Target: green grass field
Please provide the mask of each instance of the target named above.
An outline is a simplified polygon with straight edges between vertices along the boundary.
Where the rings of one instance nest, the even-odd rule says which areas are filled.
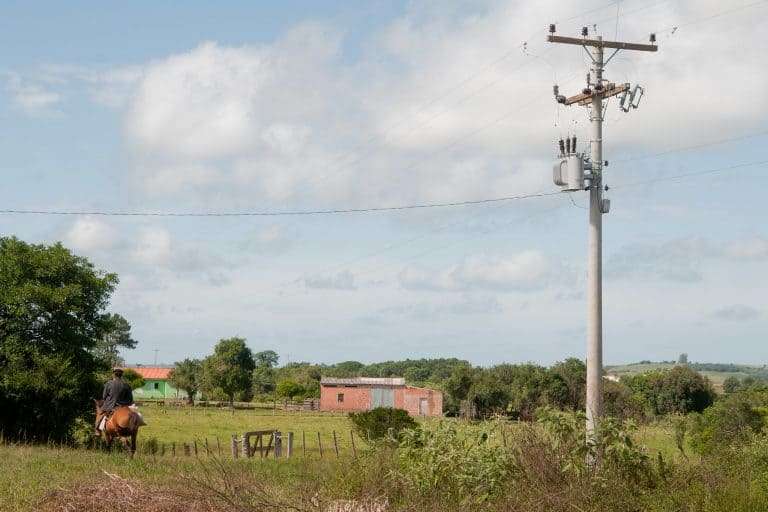
[[[670,369],[677,365],[670,363],[632,363],[634,364],[606,366],[606,370],[609,374],[613,374],[618,376],[639,374],[660,369]],[[711,381],[717,392],[722,392],[725,379],[732,376],[741,379],[748,377],[750,373],[742,372],[699,371]]]
[[[0,457],[5,463],[0,474],[0,511],[19,512],[32,510],[36,502],[48,492],[85,481],[98,481],[105,478],[104,471],[151,484],[164,485],[179,478],[180,474],[200,471],[200,461],[209,460],[204,449],[204,439],[208,440],[211,456],[217,455],[216,438],[221,442],[223,459],[228,464],[250,465],[262,471],[279,473],[299,468],[307,461],[311,464],[335,464],[337,460],[333,447],[332,435],[336,431],[341,463],[351,455],[350,435],[351,425],[346,416],[341,415],[255,410],[233,412],[222,409],[190,408],[164,408],[160,406],[146,406],[142,409],[149,425],[141,429],[140,440],[146,442],[152,438],[165,445],[165,456],[139,453],[133,461],[120,452],[106,453],[102,451],[41,446],[0,445]],[[294,460],[264,461],[255,459],[232,461],[229,448],[232,433],[241,435],[244,431],[269,429],[295,432]],[[638,442],[648,447],[651,455],[660,452],[666,457],[677,457],[671,426],[665,422],[640,427],[635,436]],[[198,440],[199,460],[192,456],[184,456],[181,444]],[[318,431],[321,436],[325,455],[321,462],[316,440]],[[302,431],[307,435],[306,459],[301,445]],[[365,450],[365,443],[356,437],[356,449]],[[170,443],[176,443],[176,456],[171,456]]]

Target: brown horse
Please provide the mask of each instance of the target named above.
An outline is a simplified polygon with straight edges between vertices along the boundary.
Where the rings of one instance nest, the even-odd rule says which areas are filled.
[[[112,442],[115,438],[119,438],[130,451],[131,457],[135,454],[138,429],[143,423],[140,416],[127,406],[118,406],[112,413],[106,422],[104,431],[99,431],[102,437],[105,441],[108,447],[111,446]],[[103,404],[103,400],[94,400],[96,408],[96,417],[100,420],[102,413],[101,407]]]

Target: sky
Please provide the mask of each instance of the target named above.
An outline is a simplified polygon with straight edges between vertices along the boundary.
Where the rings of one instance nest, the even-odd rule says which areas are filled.
[[[581,152],[588,149],[589,114],[586,108],[558,106],[552,98],[553,83],[567,96],[583,89],[589,59],[581,47],[546,43],[548,25],[557,22],[557,34],[578,36],[582,26],[605,38],[647,43],[649,32],[657,33],[658,53],[621,52],[608,63],[606,78],[640,85],[646,90],[638,109],[624,114],[613,99],[605,108],[604,153],[611,211],[604,219],[604,356],[606,363],[671,359],[686,351],[691,360],[764,364],[768,358],[768,240],[766,190],[768,126],[768,43],[761,32],[768,18],[768,2],[708,0],[539,1],[481,0],[322,2],[293,0],[280,2],[4,2],[0,19],[0,156],[0,209],[105,212],[244,212],[363,208],[478,200],[558,191],[551,179],[556,139],[576,134]],[[587,223],[585,192],[454,207],[316,216],[198,217],[0,214],[0,233],[37,243],[60,242],[121,279],[109,308],[129,319],[139,347],[123,354],[128,363],[166,363],[209,354],[218,339],[241,335],[254,351],[273,349],[283,362],[459,357],[480,365],[529,361],[544,363],[585,355]]]

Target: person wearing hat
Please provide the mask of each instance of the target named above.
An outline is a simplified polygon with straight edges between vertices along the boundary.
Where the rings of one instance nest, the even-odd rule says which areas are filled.
[[[100,409],[102,413],[96,420],[97,434],[99,430],[103,430],[105,422],[116,408],[124,406],[129,406],[133,404],[133,397],[132,390],[129,384],[123,380],[123,370],[120,368],[113,368],[113,378],[109,381],[105,383],[102,396],[103,402]]]

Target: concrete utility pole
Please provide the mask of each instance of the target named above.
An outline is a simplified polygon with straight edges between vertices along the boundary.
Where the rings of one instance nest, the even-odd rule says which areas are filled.
[[[586,425],[588,438],[594,439],[603,410],[602,312],[602,215],[609,212],[610,202],[603,199],[602,169],[609,164],[603,160],[602,145],[602,126],[604,118],[604,101],[613,96],[621,95],[619,106],[625,112],[638,107],[644,90],[638,86],[630,90],[630,84],[613,84],[603,78],[604,67],[620,50],[657,51],[654,33],[650,37],[651,44],[639,44],[609,41],[605,41],[599,36],[589,39],[587,26],[582,29],[582,38],[555,36],[555,25],[550,25],[549,42],[582,46],[591,59],[592,67],[587,76],[587,85],[581,94],[570,97],[560,96],[557,84],[554,88],[556,102],[566,105],[577,104],[590,107],[591,135],[589,156],[576,152],[576,139],[559,141],[560,156],[554,167],[554,182],[566,191],[588,190],[590,201],[589,209],[588,290],[586,407]],[[615,50],[606,61],[603,51],[607,48]]]

